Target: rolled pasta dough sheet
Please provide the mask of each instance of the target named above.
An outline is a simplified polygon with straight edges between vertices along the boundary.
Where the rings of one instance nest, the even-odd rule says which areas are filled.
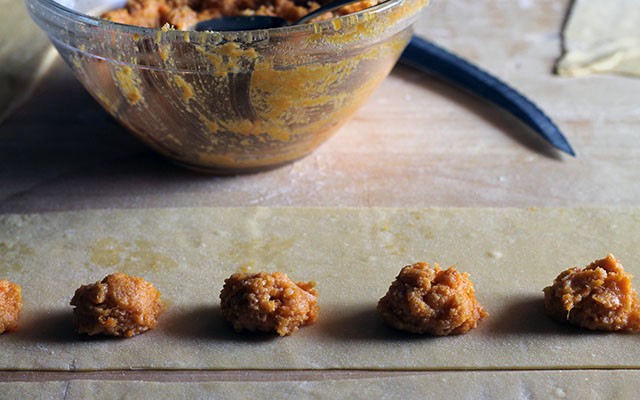
[[[72,399],[102,399],[125,398],[139,399],[180,398],[203,399],[207,398],[244,399],[302,398],[333,399],[343,398],[356,399],[379,399],[383,398],[416,399],[432,398],[483,399],[636,399],[640,376],[636,371],[621,370],[583,370],[579,371],[498,371],[432,372],[415,375],[378,377],[362,379],[252,382],[239,381],[229,382],[164,382],[77,380],[64,382],[24,383],[0,384],[1,392],[11,394],[13,398]]]
[[[117,369],[341,369],[432,370],[605,368],[637,368],[640,363],[637,335],[592,332],[557,324],[544,315],[542,288],[550,284],[560,271],[574,265],[582,266],[612,251],[632,274],[638,272],[640,252],[636,242],[639,232],[640,209],[471,209],[184,208],[170,209],[95,211],[0,216],[0,275],[23,286],[24,307],[19,331],[0,337],[0,369],[88,370]],[[453,266],[470,273],[478,298],[491,315],[479,327],[462,336],[434,337],[403,334],[385,327],[375,311],[376,304],[402,266],[421,260]],[[318,322],[289,337],[234,332],[221,318],[218,298],[224,279],[237,270],[285,271],[295,280],[316,281],[319,294],[320,313]],[[72,331],[70,299],[78,286],[95,281],[116,270],[143,277],[158,287],[168,307],[156,330],[131,339],[119,340],[79,336]]]

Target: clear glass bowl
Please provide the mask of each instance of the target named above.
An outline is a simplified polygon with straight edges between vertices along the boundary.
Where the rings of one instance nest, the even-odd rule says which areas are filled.
[[[390,0],[364,11],[318,23],[266,30],[235,32],[199,32],[135,27],[102,20],[91,16],[123,5],[125,0],[25,0],[31,16],[46,33],[81,83],[106,110],[144,142],[162,154],[186,167],[214,173],[239,173],[263,170],[296,160],[310,153],[345,123],[389,73],[411,36],[413,23],[428,0]]]

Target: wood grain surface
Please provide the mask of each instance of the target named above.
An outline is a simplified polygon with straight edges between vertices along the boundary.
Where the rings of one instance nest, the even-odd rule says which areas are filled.
[[[640,80],[615,76],[598,76],[576,79],[556,77],[552,72],[555,60],[561,53],[561,29],[569,2],[552,0],[528,1],[495,0],[486,2],[434,0],[417,23],[417,32],[479,64],[524,92],[555,120],[577,151],[577,159],[554,153],[532,133],[509,116],[471,96],[423,74],[398,66],[349,124],[307,158],[275,170],[252,175],[225,178],[206,176],[183,170],[151,152],[120,127],[88,96],[63,65],[57,65],[33,99],[0,127],[0,213],[99,208],[123,208],[161,206],[426,206],[635,205],[640,197],[640,142],[635,134],[640,126]]]

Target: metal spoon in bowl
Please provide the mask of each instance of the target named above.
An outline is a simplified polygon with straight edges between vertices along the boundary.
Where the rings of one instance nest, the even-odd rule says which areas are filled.
[[[546,114],[532,102],[507,84],[476,66],[452,53],[420,37],[413,36],[400,58],[400,62],[427,73],[434,75],[486,100],[508,112],[535,131],[546,141],[557,149],[575,157],[575,152],[560,130]],[[306,23],[325,13],[332,11],[362,0],[338,0],[327,4],[311,12],[295,22],[291,23],[282,18],[273,16],[237,16],[216,18],[200,22],[194,26],[196,31],[231,31],[254,30],[275,28]]]
[[[228,16],[202,21],[195,25],[195,31],[233,31],[254,30],[267,29],[307,23],[320,16],[326,13],[331,12],[348,5],[360,2],[363,0],[337,0],[326,4],[315,10],[310,12],[292,23],[281,17],[273,16]]]

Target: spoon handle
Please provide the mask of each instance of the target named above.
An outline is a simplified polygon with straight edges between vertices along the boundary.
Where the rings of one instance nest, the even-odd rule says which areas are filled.
[[[510,86],[493,76],[467,61],[428,41],[414,35],[402,55],[400,61],[407,65],[442,78],[487,100],[510,113],[537,132],[550,144],[556,148],[574,157],[575,153],[568,141],[551,119],[537,106]]]

